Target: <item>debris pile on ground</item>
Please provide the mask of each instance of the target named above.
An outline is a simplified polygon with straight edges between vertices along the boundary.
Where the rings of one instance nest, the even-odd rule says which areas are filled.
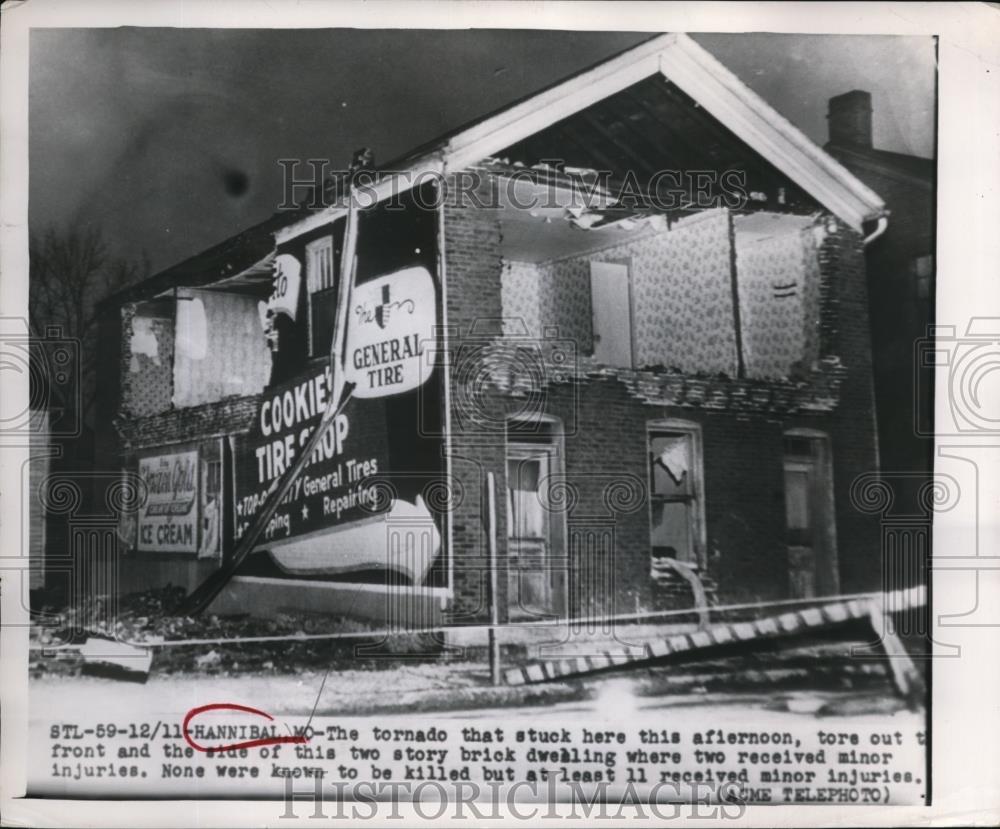
[[[33,629],[32,673],[78,674],[82,661],[73,649],[59,646],[82,644],[89,637],[105,637],[138,645],[156,645],[187,640],[244,639],[250,637],[284,637],[282,641],[237,643],[214,642],[188,646],[163,646],[154,648],[153,671],[160,674],[185,673],[229,675],[247,673],[287,673],[312,667],[321,668],[338,665],[376,669],[391,666],[401,656],[435,656],[437,650],[427,636],[397,635],[386,639],[378,635],[373,628],[355,620],[325,615],[287,612],[274,618],[259,618],[248,615],[222,617],[206,614],[189,618],[170,615],[186,592],[180,587],[169,587],[121,597],[97,597],[77,607],[65,609],[44,608],[39,618],[46,620]],[[372,638],[294,640],[299,636],[336,633],[358,634],[373,631]],[[38,646],[49,646],[53,650],[38,650]]]

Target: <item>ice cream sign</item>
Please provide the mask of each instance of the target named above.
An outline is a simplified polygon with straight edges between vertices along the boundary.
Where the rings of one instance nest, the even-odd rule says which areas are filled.
[[[140,458],[138,472],[147,490],[147,500],[138,518],[138,550],[146,551],[195,553],[198,549],[198,452],[193,450]]]
[[[433,349],[425,355],[425,349],[433,340],[436,317],[436,297],[433,279],[425,267],[410,267],[375,279],[353,288],[348,317],[345,354],[345,378],[355,384],[353,395],[360,398],[384,397],[416,389],[429,379],[433,366]]]

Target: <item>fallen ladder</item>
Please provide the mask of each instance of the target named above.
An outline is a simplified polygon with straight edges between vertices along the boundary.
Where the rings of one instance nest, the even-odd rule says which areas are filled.
[[[743,644],[752,648],[754,643],[779,641],[868,620],[881,639],[876,643],[888,658],[895,687],[911,704],[917,704],[924,690],[921,676],[896,633],[889,613],[926,606],[926,590],[922,586],[886,594],[873,594],[870,599],[833,600],[828,603],[755,620],[715,624],[694,632],[646,639],[633,647],[616,650],[605,648],[596,654],[542,661],[507,670],[503,675],[508,685],[520,685],[565,679],[625,668],[642,667],[667,659],[684,660],[708,655],[711,651],[734,648]]]

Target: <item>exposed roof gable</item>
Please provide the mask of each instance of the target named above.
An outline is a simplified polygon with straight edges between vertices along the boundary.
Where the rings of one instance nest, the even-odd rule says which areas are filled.
[[[886,213],[882,199],[795,127],[687,35],[672,33],[658,36],[464,128],[425,148],[421,154],[409,157],[406,169],[394,171],[414,179],[424,172],[448,173],[462,170],[645,79],[659,74],[684,92],[770,164],[850,226],[861,232],[863,223]],[[279,239],[288,238],[325,222],[343,210],[338,204],[277,234]],[[393,189],[387,185],[379,190],[386,197]]]

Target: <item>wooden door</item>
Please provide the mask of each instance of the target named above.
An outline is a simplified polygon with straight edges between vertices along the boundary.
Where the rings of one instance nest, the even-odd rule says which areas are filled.
[[[549,495],[558,458],[555,446],[548,444],[516,444],[508,446],[507,461],[507,546],[508,568],[508,614],[510,619],[546,617],[564,613],[565,605],[566,574],[562,514],[551,511]]]

